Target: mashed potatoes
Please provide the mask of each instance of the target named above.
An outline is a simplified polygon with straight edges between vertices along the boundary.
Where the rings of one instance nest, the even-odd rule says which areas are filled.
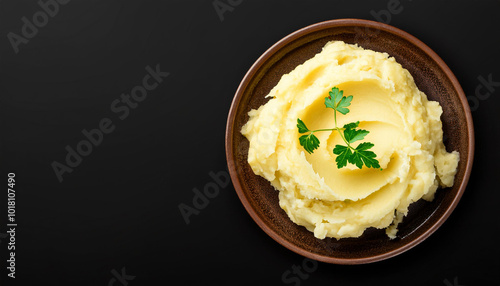
[[[360,236],[368,227],[385,228],[389,237],[394,238],[397,231],[397,225],[407,213],[410,204],[420,199],[432,200],[438,186],[452,187],[459,159],[459,152],[447,153],[442,141],[443,136],[441,119],[442,109],[438,102],[429,101],[424,93],[418,90],[410,73],[387,54],[372,51],[338,41],[328,43],[322,51],[284,76],[267,96],[273,98],[257,110],[249,111],[250,119],[241,131],[250,141],[248,161],[254,172],[270,181],[279,192],[280,204],[292,221],[307,228],[318,238],[332,237],[339,238]],[[344,91],[344,95],[354,95],[348,115],[337,116],[338,127],[350,122],[360,121],[359,128],[371,131],[362,142],[371,142],[375,144],[373,149],[383,170],[364,167],[360,169],[350,164],[341,169],[337,168],[332,150],[336,144],[343,144],[338,132],[315,132],[321,143],[319,148],[312,154],[308,154],[299,143],[299,134],[296,126],[297,118],[301,118],[311,130],[334,127],[333,110],[324,107],[324,99],[334,85]]]

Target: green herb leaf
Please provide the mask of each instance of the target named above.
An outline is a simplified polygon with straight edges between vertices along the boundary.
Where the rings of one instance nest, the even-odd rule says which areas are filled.
[[[343,91],[336,87],[333,87],[331,91],[329,93],[330,97],[333,99],[335,107],[337,107],[343,96]]]
[[[333,98],[329,97],[325,97],[325,105],[327,108],[331,108],[335,110],[336,110],[336,106]]]
[[[373,147],[374,145],[373,143],[369,142],[362,142],[364,143],[360,143],[356,148],[357,151],[362,151],[367,150]]]
[[[359,125],[359,121],[355,122],[354,122],[347,124],[346,124],[342,127],[345,129],[354,129],[358,127]]]
[[[316,148],[317,149],[319,147],[320,143],[319,139],[312,133],[308,135],[304,135],[299,138],[300,145],[303,146],[306,151],[310,154],[312,154]]]
[[[348,161],[351,161],[349,160],[352,156],[352,152],[350,148],[346,146],[338,145],[337,144],[333,150],[334,155],[335,154],[338,155],[336,159],[337,164],[337,168],[339,168],[339,169],[346,166]]]
[[[353,155],[349,158],[349,163],[355,164],[360,170],[364,164],[366,167],[371,168],[380,168],[379,161],[374,158],[376,158],[376,154],[372,151],[366,151],[374,146],[374,144],[369,142],[365,142],[358,145],[358,146],[354,151]]]
[[[327,97],[325,97],[325,104],[327,108],[331,108],[335,110],[336,110],[336,108],[341,99],[342,99],[343,91],[340,91],[337,87],[333,87],[331,91],[329,92],[329,96]]]
[[[297,119],[297,124],[298,132],[302,134],[303,133],[309,132],[310,131],[306,126],[304,122],[300,119]]]
[[[327,108],[331,108],[345,115],[349,112],[349,109],[346,108],[351,105],[351,102],[353,97],[352,95],[347,97],[343,96],[343,91],[338,89],[337,87],[333,87],[331,91],[329,92],[329,96],[325,98],[325,104]]]
[[[351,103],[353,96],[351,95],[352,96],[344,97],[343,97],[338,105],[336,110],[345,115],[345,114],[349,113],[350,110],[345,107],[347,107],[351,105]]]
[[[369,135],[369,131],[361,129],[356,129],[346,128],[344,131],[344,135],[346,140],[350,143],[353,143],[360,140],[364,139],[364,138],[368,133]]]

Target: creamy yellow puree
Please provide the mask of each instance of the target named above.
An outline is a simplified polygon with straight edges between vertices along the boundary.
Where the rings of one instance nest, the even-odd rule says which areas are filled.
[[[440,120],[442,109],[438,102],[428,100],[426,95],[418,89],[410,73],[387,54],[365,49],[338,41],[327,43],[322,51],[284,76],[268,95],[272,99],[258,109],[249,112],[250,119],[241,131],[250,141],[248,162],[255,173],[267,179],[279,192],[280,205],[292,221],[307,228],[318,238],[333,237],[337,238],[358,237],[369,227],[386,228],[387,236],[394,238],[397,231],[397,225],[408,212],[408,205],[420,199],[432,200],[438,186],[452,187],[459,159],[459,152],[448,153],[443,144],[442,124]],[[375,144],[373,148],[383,170],[364,167],[360,169],[351,164],[341,169],[337,168],[332,150],[336,144],[343,144],[338,132],[315,132],[321,143],[319,148],[312,154],[308,154],[299,143],[299,134],[296,126],[297,118],[301,118],[311,130],[334,127],[334,110],[325,107],[324,99],[334,85],[344,91],[344,96],[353,95],[349,114],[337,116],[338,127],[351,122],[360,121],[359,128],[371,131],[362,142],[371,142]]]

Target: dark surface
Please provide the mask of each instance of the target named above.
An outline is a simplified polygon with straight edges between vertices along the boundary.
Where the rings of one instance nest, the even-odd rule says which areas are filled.
[[[378,22],[348,19],[329,21],[310,26],[285,38],[268,50],[252,67],[243,80],[237,91],[228,116],[228,126],[226,132],[226,154],[233,184],[245,208],[262,229],[278,242],[293,251],[315,260],[338,264],[357,264],[370,263],[389,258],[409,249],[420,242],[434,232],[450,214],[463,194],[470,174],[474,151],[473,125],[466,97],[449,68],[424,44],[400,30]],[[445,145],[448,151],[455,150],[461,154],[453,187],[438,191],[433,202],[419,201],[411,205],[408,214],[398,228],[397,239],[390,240],[383,229],[369,229],[359,238],[338,239],[330,238],[319,240],[307,229],[292,222],[279,203],[278,193],[266,179],[255,174],[248,163],[249,142],[241,133],[242,127],[248,122],[250,110],[258,108],[270,100],[266,97],[282,77],[317,54],[329,41],[343,41],[350,44],[357,44],[366,49],[387,53],[410,72],[418,88],[425,93],[430,100],[438,101],[442,107],[443,137],[447,138]],[[266,131],[257,137],[257,143],[266,144]],[[299,86],[308,85],[302,81]],[[304,81],[311,81],[308,76]]]
[[[382,262],[358,266],[342,266],[319,263],[312,273],[290,273],[295,265],[302,265],[304,258],[277,244],[257,226],[246,212],[231,185],[222,189],[187,225],[179,210],[179,203],[193,206],[194,188],[201,190],[215,180],[208,173],[225,171],[224,136],[227,113],[236,88],[251,64],[274,43],[295,30],[320,21],[347,17],[374,20],[377,12],[388,9],[388,1],[268,1],[246,0],[224,14],[221,21],[211,1],[73,1],[60,7],[60,11],[15,53],[7,37],[8,32],[22,34],[22,17],[30,18],[41,9],[35,1],[5,0],[0,3],[0,156],[1,176],[6,181],[8,172],[16,172],[17,205],[16,256],[16,279],[6,278],[7,240],[1,235],[0,285],[60,285],[299,285],[495,285],[500,284],[498,235],[500,231],[498,215],[499,133],[500,86],[491,87],[490,96],[476,97],[476,90],[481,84],[480,76],[500,83],[499,1],[401,1],[402,10],[392,15],[388,23],[417,37],[433,49],[449,66],[474,104],[473,115],[476,134],[475,160],[469,185],[457,208],[440,229],[420,245],[401,255]],[[81,131],[97,128],[102,118],[110,118],[117,129],[104,136],[103,140],[60,184],[51,166],[53,161],[64,163],[67,145],[74,148],[84,137]],[[148,65],[154,68],[157,64],[170,75],[122,120],[109,108],[112,102],[142,82]],[[6,185],[0,198],[0,233],[6,233]],[[121,283],[112,272],[124,269],[136,278]]]

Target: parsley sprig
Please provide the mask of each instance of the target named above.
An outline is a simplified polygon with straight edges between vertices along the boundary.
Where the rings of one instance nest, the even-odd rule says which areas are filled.
[[[349,163],[356,165],[360,170],[364,165],[369,168],[380,168],[379,162],[376,158],[376,154],[369,150],[375,145],[370,142],[363,142],[354,147],[350,144],[363,139],[370,132],[363,129],[357,129],[359,125],[359,121],[346,124],[340,129],[337,125],[337,111],[345,116],[350,110],[346,107],[350,106],[353,96],[344,96],[343,91],[334,86],[327,97],[325,97],[325,107],[334,109],[335,128],[329,129],[325,129],[309,130],[304,122],[299,117],[297,120],[297,127],[300,134],[309,133],[299,137],[300,144],[310,155],[319,147],[320,143],[319,139],[314,134],[315,132],[328,131],[337,131],[340,135],[346,145],[336,145],[333,150],[333,154],[337,155],[336,162],[339,169],[344,167]]]

